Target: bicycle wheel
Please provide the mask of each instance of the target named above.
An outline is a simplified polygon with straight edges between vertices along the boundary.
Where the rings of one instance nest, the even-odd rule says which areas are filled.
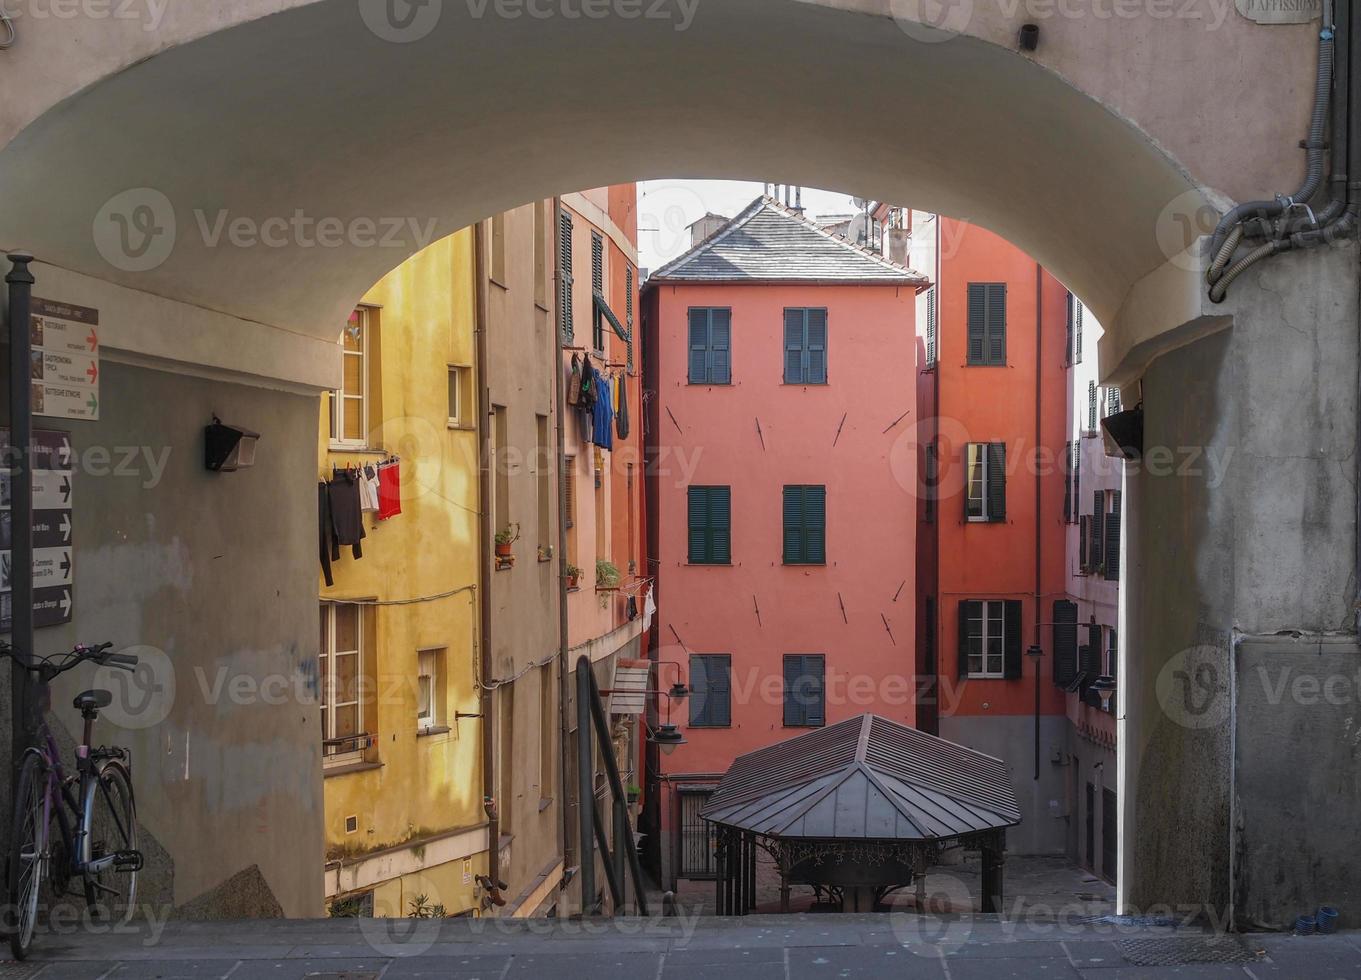
[[[48,871],[48,834],[50,823],[47,794],[47,776],[43,761],[39,755],[30,752],[25,758],[16,788],[8,877],[9,906],[5,916],[13,956],[17,960],[25,959],[31,945],[37,918],[41,888]]]
[[[86,822],[82,858],[87,868],[92,862],[103,863],[103,868],[85,873],[85,890],[87,903],[93,916],[102,922],[123,922],[131,917],[135,906],[137,875],[141,860],[137,847],[137,830],[135,808],[130,780],[122,765],[110,762],[85,784],[81,812]]]

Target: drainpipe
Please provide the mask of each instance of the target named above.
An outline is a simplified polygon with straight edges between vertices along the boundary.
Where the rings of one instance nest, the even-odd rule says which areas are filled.
[[[1034,422],[1036,460],[1035,473],[1034,557],[1034,646],[1037,651],[1042,650],[1042,561],[1043,553],[1042,472],[1037,460],[1042,438],[1043,308],[1043,270],[1038,261],[1035,266],[1035,389]],[[1034,780],[1038,781],[1040,777],[1041,743],[1041,679],[1042,655],[1035,657],[1034,697]]]
[[[943,215],[937,214],[935,218],[935,268],[937,351],[932,402],[932,442],[935,452],[936,480],[934,510],[936,518],[932,525],[933,547],[932,558],[933,572],[934,633],[931,657],[933,671],[932,688],[934,698],[932,735],[940,736],[941,671],[940,665],[942,618],[942,605],[940,582],[940,549],[941,527],[944,517],[938,491],[941,460],[939,439],[941,395],[944,374],[941,362],[941,308],[944,292],[942,281],[943,259],[941,249],[943,239],[942,230]]]
[[[553,280],[555,291],[555,334],[550,346],[554,384],[554,404],[557,474],[555,484],[558,508],[557,536],[559,580],[559,644],[558,663],[559,685],[559,758],[560,792],[563,803],[559,831],[564,868],[564,888],[569,880],[566,869],[572,867],[576,856],[573,841],[569,788],[567,784],[569,732],[570,650],[566,568],[568,563],[566,525],[567,515],[564,488],[566,476],[565,427],[566,410],[561,343],[564,332],[565,312],[562,308],[562,297],[560,256],[562,202],[560,197],[553,197]]]
[[[484,808],[488,818],[488,859],[489,897],[494,904],[503,904],[499,895],[499,814],[496,794],[495,749],[495,690],[489,684],[492,674],[491,631],[492,567],[490,394],[487,373],[487,331],[488,315],[486,235],[485,222],[480,222],[473,228],[475,308],[475,356],[478,387],[479,505],[479,554],[483,586],[479,608],[480,624],[479,674],[481,687],[482,756]]]

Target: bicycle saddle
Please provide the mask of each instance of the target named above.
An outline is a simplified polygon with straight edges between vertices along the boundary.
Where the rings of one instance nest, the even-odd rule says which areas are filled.
[[[73,706],[77,709],[82,711],[103,708],[109,706],[112,700],[112,693],[106,690],[87,690],[77,695],[73,701]]]

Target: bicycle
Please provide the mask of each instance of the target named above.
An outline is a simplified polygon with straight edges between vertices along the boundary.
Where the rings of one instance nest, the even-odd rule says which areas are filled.
[[[131,780],[131,754],[126,748],[92,745],[93,726],[99,710],[113,702],[110,691],[87,689],[74,698],[73,707],[80,711],[84,722],[83,737],[75,752],[77,774],[67,777],[54,736],[44,719],[39,721],[36,743],[25,750],[14,796],[13,825],[7,875],[9,902],[5,917],[14,959],[25,960],[33,939],[44,883],[53,897],[65,895],[73,879],[79,878],[90,916],[125,921],[133,914],[137,876],[144,860],[137,846],[137,824]],[[30,662],[6,644],[0,650],[35,676],[43,714],[50,706],[50,680],[86,661],[132,670],[139,658],[110,652],[111,642],[92,646],[78,645],[72,650]],[[54,817],[58,836],[52,837]]]

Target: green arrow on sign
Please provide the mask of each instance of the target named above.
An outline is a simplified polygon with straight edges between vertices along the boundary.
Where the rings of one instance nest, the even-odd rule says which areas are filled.
[[[92,394],[89,398],[88,402],[86,403],[88,408],[90,409],[93,414],[97,409],[97,402],[96,398]]]

